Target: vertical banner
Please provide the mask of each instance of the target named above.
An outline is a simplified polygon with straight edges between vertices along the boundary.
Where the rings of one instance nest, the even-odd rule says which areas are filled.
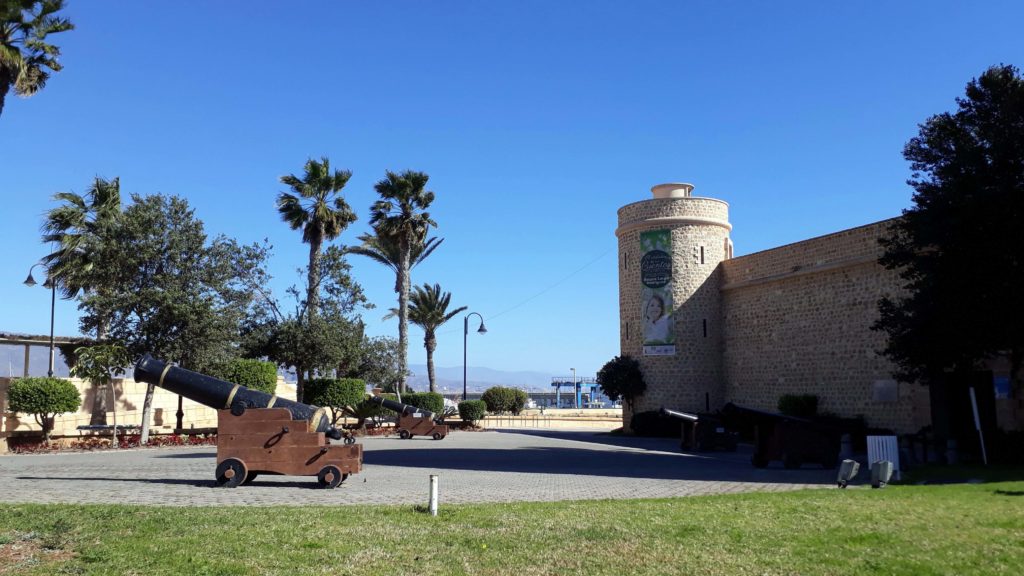
[[[640,271],[643,286],[641,296],[641,320],[643,343],[643,356],[668,356],[675,355],[676,349],[671,319],[672,307],[672,279],[671,230],[657,230],[640,233],[641,252]]]

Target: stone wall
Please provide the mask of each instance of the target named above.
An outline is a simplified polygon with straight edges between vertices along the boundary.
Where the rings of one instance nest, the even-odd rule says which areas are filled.
[[[820,410],[847,416],[863,415],[870,426],[889,428],[901,433],[914,432],[931,421],[927,389],[921,385],[896,382],[892,377],[893,365],[878,352],[885,347],[885,334],[869,329],[878,318],[877,303],[882,296],[895,294],[899,289],[899,276],[876,263],[883,250],[877,241],[894,221],[887,220],[722,262],[724,343],[723,362],[728,400],[747,407],[775,411],[780,397],[785,394],[817,394]]]
[[[114,382],[117,394],[117,424],[142,425],[142,411],[147,385],[130,379],[119,379]],[[89,424],[94,391],[91,385],[79,379],[70,378],[71,382],[78,388],[82,398],[82,405],[78,412],[71,414],[64,414],[56,418],[53,435],[78,436],[77,426]],[[178,396],[157,386],[155,390],[150,424],[152,433],[170,433],[175,428]],[[7,436],[16,432],[39,431],[40,427],[31,415],[7,412],[7,390],[12,378],[0,378],[0,428],[0,435]],[[183,428],[207,428],[217,426],[217,411],[185,398],[183,402]],[[281,398],[295,401],[296,393],[294,385],[288,384],[279,378],[276,393]],[[108,406],[113,406],[109,391],[105,390]],[[113,414],[107,412],[107,424],[113,424]]]

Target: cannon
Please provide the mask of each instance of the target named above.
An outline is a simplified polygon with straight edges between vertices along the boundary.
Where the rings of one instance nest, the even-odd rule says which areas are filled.
[[[399,414],[399,421],[397,427],[400,438],[407,439],[417,435],[430,436],[435,440],[442,440],[448,433],[448,426],[441,423],[437,416],[432,412],[385,398],[381,396],[373,396],[369,400]]]
[[[730,451],[735,452],[737,447],[737,434],[726,429],[718,418],[709,414],[695,414],[663,408],[660,411],[662,415],[681,420],[681,450],[712,451]]]
[[[136,364],[134,374],[135,381],[153,384],[207,406],[218,410],[218,438],[216,480],[218,486],[232,487],[251,482],[260,474],[316,476],[321,487],[336,488],[351,474],[359,472],[362,466],[362,447],[333,427],[324,409],[288,400],[165,363],[146,354]],[[330,445],[328,438],[345,441],[345,445]]]
[[[755,451],[752,457],[752,465],[758,468],[765,468],[772,460],[781,460],[784,467],[788,469],[798,468],[807,462],[818,463],[828,470],[837,467],[840,448],[840,431],[831,427],[822,425],[808,419],[742,407],[729,402],[722,410],[723,416],[732,423],[734,427],[754,427]]]

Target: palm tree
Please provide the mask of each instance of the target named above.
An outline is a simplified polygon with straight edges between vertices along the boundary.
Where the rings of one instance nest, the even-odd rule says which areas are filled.
[[[399,302],[399,351],[402,373],[407,373],[408,336],[408,304],[410,288],[410,271],[412,267],[414,247],[418,244],[426,245],[428,229],[436,224],[426,210],[434,199],[434,193],[424,190],[429,177],[424,173],[410,170],[397,174],[387,170],[385,178],[374,186],[381,198],[372,205],[370,223],[374,230],[376,237],[396,247],[397,262],[394,268],[396,272],[396,286]],[[400,382],[399,389],[404,391],[404,382]]]
[[[450,292],[443,292],[438,284],[430,285],[425,283],[422,287],[416,286],[410,296],[409,315],[409,320],[424,330],[424,343],[427,353],[427,364],[430,392],[436,392],[436,383],[433,359],[433,353],[436,349],[437,343],[435,335],[436,329],[468,308],[463,306],[449,312],[447,310],[451,297]],[[395,315],[399,312],[393,308],[387,318]]]
[[[74,29],[73,24],[66,18],[55,16],[56,12],[64,8],[64,0],[5,0],[0,8],[0,114],[2,114],[5,98],[12,87],[18,96],[29,97],[43,88],[50,74],[46,69],[56,72],[61,70],[62,66],[57,59],[60,55],[60,48],[45,42],[47,35]]]
[[[380,236],[376,234],[364,234],[357,237],[363,245],[352,247],[347,247],[345,252],[365,256],[392,269],[396,276],[396,282],[394,290],[397,295],[401,290],[399,279],[399,264],[400,258],[399,245],[393,236]],[[410,257],[410,269],[414,268],[429,256],[444,240],[435,237],[431,237],[422,242],[418,242],[412,245]]]
[[[351,171],[337,170],[331,172],[329,158],[322,157],[320,163],[310,158],[306,163],[304,177],[300,179],[294,175],[281,176],[280,182],[291,187],[294,194],[283,192],[278,195],[277,206],[282,219],[294,230],[302,228],[304,242],[310,244],[307,278],[307,291],[306,310],[310,319],[319,314],[320,262],[323,243],[337,238],[356,218],[346,201],[339,193],[351,177]]]
[[[82,293],[102,292],[117,280],[110,275],[117,268],[107,263],[113,229],[122,215],[119,179],[106,180],[97,176],[83,196],[70,192],[56,193],[54,199],[63,203],[47,213],[42,227],[43,241],[57,248],[42,259],[49,279],[56,284],[65,299],[71,299]],[[107,408],[105,395],[100,387],[96,387],[91,418],[91,424],[105,424]],[[95,323],[97,341],[103,343],[107,335],[107,316],[99,313]]]
[[[47,213],[43,226],[43,241],[57,246],[56,250],[42,259],[47,268],[49,277],[56,282],[64,298],[70,299],[75,297],[81,292],[89,292],[101,287],[102,281],[98,276],[103,250],[103,244],[122,213],[119,177],[108,181],[97,176],[83,196],[70,192],[62,192],[54,195],[54,200],[64,203]],[[105,336],[105,328],[98,328],[97,339],[102,340]]]

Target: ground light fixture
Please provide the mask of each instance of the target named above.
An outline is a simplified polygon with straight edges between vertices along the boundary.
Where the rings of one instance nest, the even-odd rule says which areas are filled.
[[[856,460],[845,459],[842,463],[839,469],[837,480],[838,488],[845,489],[849,483],[857,474],[859,470],[859,464]]]

